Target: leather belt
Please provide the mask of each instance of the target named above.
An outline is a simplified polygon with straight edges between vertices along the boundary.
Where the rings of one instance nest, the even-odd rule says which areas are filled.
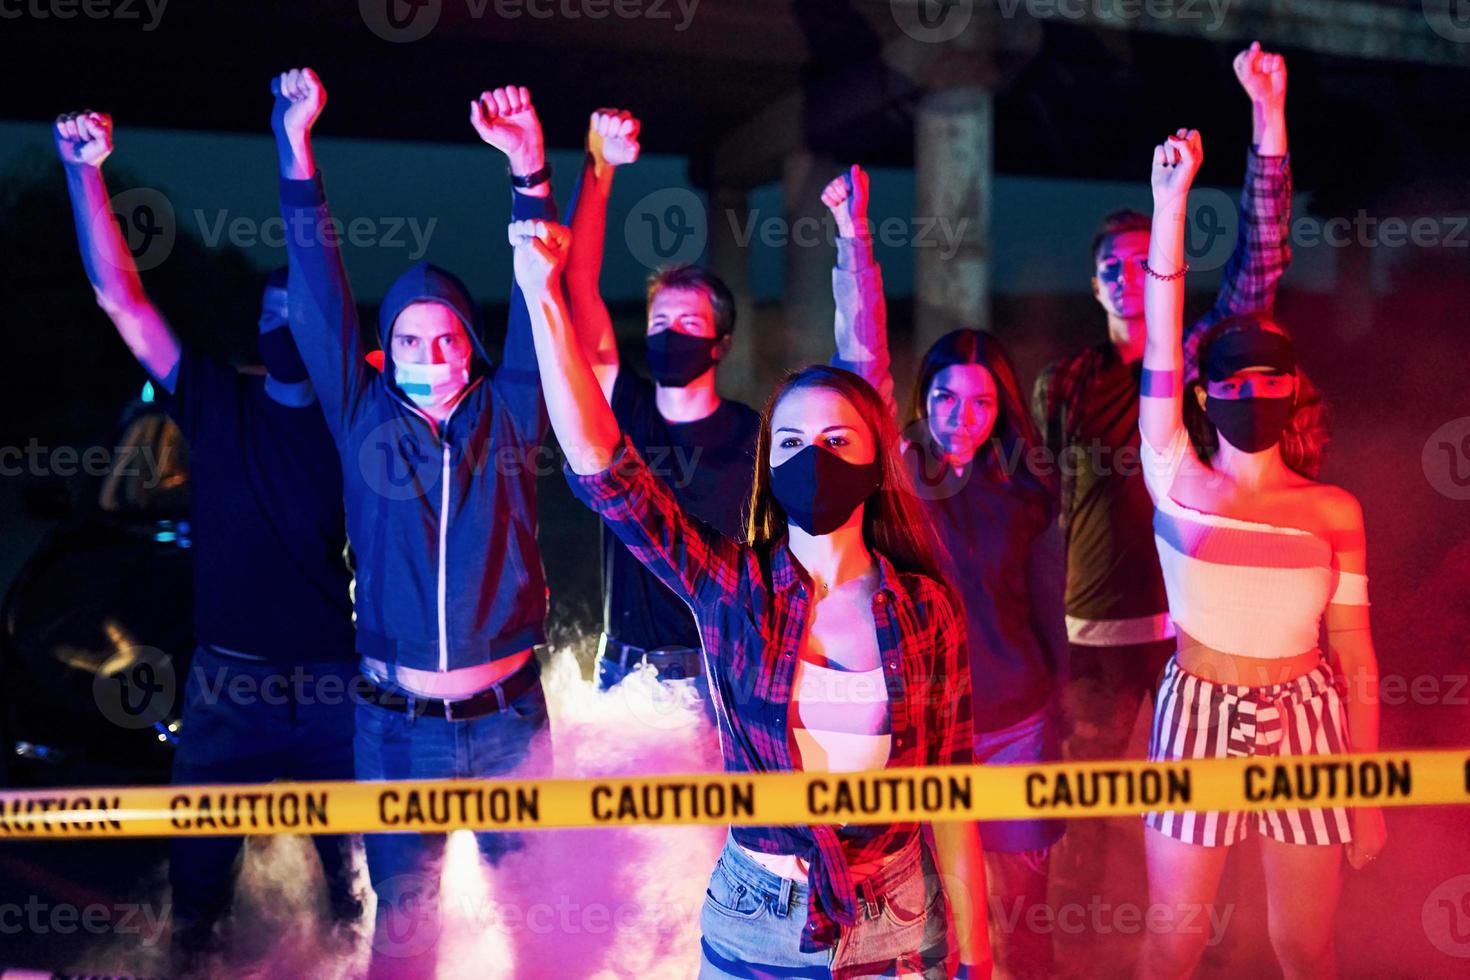
[[[418,716],[425,716],[452,721],[473,720],[506,710],[509,705],[533,689],[540,681],[539,665],[533,657],[527,664],[500,682],[470,697],[461,699],[445,699],[415,694],[398,689],[388,690],[374,682],[363,695],[363,701],[384,709]]]

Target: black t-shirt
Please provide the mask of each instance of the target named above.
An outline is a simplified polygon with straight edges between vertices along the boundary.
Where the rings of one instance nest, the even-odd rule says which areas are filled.
[[[277,663],[355,661],[340,463],[318,403],[297,409],[279,404],[266,394],[263,376],[241,374],[224,361],[184,348],[174,393],[163,402],[190,443],[191,495],[193,524],[196,640]]]
[[[610,402],[621,427],[650,468],[668,484],[685,512],[733,538],[743,539],[745,516],[754,474],[754,455],[760,415],[744,404],[724,398],[711,416],[689,423],[669,423],[657,412],[654,384],[625,368],[619,371]],[[607,528],[602,529],[604,629],[613,639],[647,650],[668,646],[701,647],[699,635],[690,608],[645,568]]]

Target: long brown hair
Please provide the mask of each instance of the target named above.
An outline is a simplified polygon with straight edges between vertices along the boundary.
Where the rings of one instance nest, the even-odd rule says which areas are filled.
[[[1296,473],[1314,480],[1320,471],[1330,439],[1326,405],[1318,389],[1298,366],[1297,373],[1296,409],[1280,443],[1283,462]],[[1192,380],[1183,400],[1183,419],[1200,459],[1208,463],[1219,450],[1218,432],[1199,405],[1196,392],[1205,386],[1202,375]],[[1290,338],[1290,333],[1275,319],[1264,313],[1250,313],[1227,317],[1208,329],[1201,340],[1198,359],[1201,366],[1206,362],[1208,351],[1214,343],[1227,334],[1252,329],[1272,330]]]
[[[927,449],[932,440],[928,424],[928,392],[936,376],[946,368],[956,365],[977,365],[985,368],[994,379],[997,391],[997,416],[990,435],[985,444],[977,449],[977,458],[989,465],[998,478],[1008,483],[1013,481],[1038,492],[1049,501],[1053,513],[1056,507],[1053,481],[1032,469],[1033,450],[1040,442],[1040,437],[1025,404],[1014,368],[1004,345],[992,335],[976,329],[956,329],[936,340],[925,354],[910,399],[908,432]]]
[[[774,411],[787,394],[798,389],[823,388],[833,391],[853,405],[874,437],[880,473],[880,487],[866,500],[862,536],[869,547],[881,552],[898,570],[925,574],[948,588],[941,566],[941,548],[900,457],[898,428],[875,389],[857,374],[827,365],[815,365],[787,374],[775,388],[762,411],[756,450],[756,465],[749,510],[748,544],[766,554],[774,543],[787,534],[787,516],[771,489],[769,460],[772,446],[771,422]]]

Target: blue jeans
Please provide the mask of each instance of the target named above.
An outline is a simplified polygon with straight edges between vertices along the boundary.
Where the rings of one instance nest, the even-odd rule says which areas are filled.
[[[350,684],[358,671],[348,662],[281,666],[222,655],[201,645],[195,652],[186,684],[180,740],[173,762],[172,780],[174,784],[263,783],[278,779],[337,780],[352,779],[354,718]],[[233,892],[233,870],[241,849],[241,837],[176,837],[170,844],[169,876],[176,923],[204,936],[228,906]],[[336,915],[349,919],[361,912],[351,891],[350,836],[320,835],[313,838],[326,881],[330,905]]]
[[[701,951],[700,980],[774,980],[778,978],[808,978],[822,980],[835,976],[921,976],[944,980],[949,949],[948,913],[940,880],[927,846],[917,837],[912,846],[863,882],[870,894],[861,900],[858,925],[843,930],[834,949],[803,953],[800,944],[809,906],[808,886],[773,873],[752,859],[729,837],[712,874],[701,914]]]
[[[703,669],[703,653],[697,649],[669,653],[658,651],[649,652],[636,659],[629,657],[626,663],[609,654],[613,646],[605,632],[601,638],[599,652],[595,662],[595,675],[599,690],[608,691],[625,679],[640,663],[646,662],[653,667],[660,681],[667,682],[691,679],[705,716],[712,726],[718,726],[708,682]]]
[[[359,780],[550,776],[552,759],[545,694],[539,682],[500,712],[462,722],[394,711],[363,702],[357,706],[356,771]],[[434,977],[440,923],[437,909],[446,835],[431,833],[376,833],[363,836],[369,873],[378,902],[369,977]],[[522,845],[520,833],[476,832],[480,853],[493,864]],[[525,669],[540,671],[535,659]],[[408,695],[389,683],[385,689]]]

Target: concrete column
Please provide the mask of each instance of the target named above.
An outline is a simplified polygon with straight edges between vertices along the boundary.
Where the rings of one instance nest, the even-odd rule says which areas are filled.
[[[779,371],[829,361],[834,348],[833,326],[835,307],[832,295],[831,271],[835,261],[835,227],[819,196],[826,184],[842,170],[840,164],[803,149],[788,154],[783,161],[783,206],[785,241],[784,322],[764,340],[767,353]]]
[[[915,310],[914,353],[917,358],[939,337],[956,327],[990,329],[990,198],[992,193],[994,126],[992,93],[987,87],[973,83],[936,91],[924,97],[917,109],[915,131],[915,220],[912,243],[915,251]]]
[[[709,192],[709,268],[727,284],[735,298],[735,332],[733,346],[719,372],[721,395],[739,400],[758,408],[764,396],[766,379],[760,377],[758,350],[760,332],[756,328],[749,259],[748,243],[743,246],[737,237],[738,230],[749,226],[748,191],[735,187],[716,187]]]

